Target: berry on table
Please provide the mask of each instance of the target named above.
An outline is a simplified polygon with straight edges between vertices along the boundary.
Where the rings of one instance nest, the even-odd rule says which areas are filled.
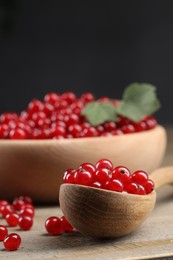
[[[73,227],[67,220],[65,217],[66,216],[62,216],[60,219],[60,220],[62,223],[62,230],[68,232],[74,231],[73,230],[74,228]]]
[[[31,228],[33,224],[33,218],[29,216],[25,215],[23,215],[19,217],[19,222],[18,220],[19,226],[21,229],[26,231],[31,229]]]
[[[3,241],[7,235],[8,234],[8,230],[6,226],[2,225],[0,225],[0,241]]]
[[[62,221],[60,220],[61,219],[55,216],[52,216],[48,218],[45,223],[45,227],[48,233],[52,235],[58,235],[62,233],[63,231]]]
[[[11,213],[7,214],[5,218],[7,223],[8,223],[8,225],[12,227],[16,227],[18,225],[19,221],[19,215],[16,213]]]
[[[18,249],[21,243],[21,238],[18,234],[14,233],[10,233],[12,234],[7,235],[3,242],[4,246],[6,250],[13,251]]]

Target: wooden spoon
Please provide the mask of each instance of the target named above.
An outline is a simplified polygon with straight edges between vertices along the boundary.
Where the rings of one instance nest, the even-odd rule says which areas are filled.
[[[85,235],[102,238],[107,237],[118,237],[129,233],[137,229],[142,224],[154,207],[156,200],[156,192],[154,191],[147,195],[136,195],[132,194],[115,192],[86,186],[69,184],[62,184],[60,188],[60,206],[65,216],[74,227],[80,232]],[[167,184],[173,183],[173,166],[156,169],[149,177],[155,182],[155,189]]]

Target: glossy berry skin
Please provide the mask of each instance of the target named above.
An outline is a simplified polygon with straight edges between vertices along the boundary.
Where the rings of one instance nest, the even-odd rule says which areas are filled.
[[[88,171],[79,169],[74,176],[74,183],[77,184],[88,186],[90,186],[92,182],[93,177],[91,173]]]
[[[30,207],[24,207],[20,210],[19,215],[22,216],[28,216],[32,218],[34,217],[34,209]]]
[[[6,215],[10,213],[13,213],[14,212],[14,208],[9,204],[10,205],[5,205],[0,207],[0,212],[3,218],[5,218]]]
[[[53,217],[50,217],[46,220],[45,225],[45,227],[48,233],[52,235],[58,235],[62,233],[63,231],[62,221],[60,220],[61,219],[55,216],[51,216]]]
[[[132,178],[132,182],[134,182],[138,184],[144,185],[147,181],[148,180],[148,176],[146,172],[141,170],[137,170],[139,171],[135,171],[132,175],[131,180]]]
[[[65,183],[75,183],[74,176],[75,178],[76,170],[71,169],[67,169],[69,170],[66,170],[64,174],[63,181]]]
[[[20,216],[19,219],[19,227],[23,230],[27,231],[30,230],[33,224],[33,218],[32,218],[29,216]]]
[[[85,170],[91,173],[92,175],[96,173],[95,172],[96,170],[94,165],[90,163],[84,163],[80,165],[79,168],[81,170]]]
[[[65,217],[66,216],[62,216],[60,219],[62,223],[62,227],[63,231],[69,232],[73,231],[74,228],[73,227],[67,220]]]
[[[3,241],[7,235],[8,234],[8,230],[6,226],[2,225],[0,225],[0,241]]]
[[[149,179],[145,184],[144,186],[146,193],[147,194],[151,193],[154,189],[154,182],[153,181]]]
[[[8,225],[12,227],[16,227],[18,225],[19,221],[19,215],[16,213],[11,213],[7,214],[5,218],[7,223],[8,223]]]
[[[133,182],[129,182],[125,184],[125,188],[124,189],[127,193],[134,194],[138,194],[139,193],[139,189],[137,184]]]
[[[106,183],[107,182],[109,181],[111,177],[110,175],[111,173],[109,169],[105,168],[100,168],[102,169],[98,169],[95,174],[94,179],[96,181],[100,183],[101,183],[101,184],[103,187]]]
[[[112,162],[110,160],[106,159],[102,159],[98,161],[95,166],[96,170],[98,170],[104,168],[109,169],[111,172],[113,168]]]
[[[129,180],[129,179],[131,175],[130,170],[127,168],[123,166],[118,166],[114,168],[112,172],[112,179],[117,179],[121,181],[123,183],[124,183]]]
[[[9,234],[4,240],[3,243],[6,250],[13,251],[18,249],[21,243],[21,238],[18,234],[14,233]]]
[[[27,138],[27,134],[26,133],[23,129],[17,128],[16,129],[12,129],[9,133],[9,138],[12,139],[26,139]]]
[[[13,200],[12,204],[14,208],[16,211],[20,211],[22,207],[25,203],[22,199],[17,198]]]
[[[112,179],[110,181],[106,183],[105,188],[105,189],[118,192],[122,192],[124,188],[123,184],[122,183],[120,180]]]

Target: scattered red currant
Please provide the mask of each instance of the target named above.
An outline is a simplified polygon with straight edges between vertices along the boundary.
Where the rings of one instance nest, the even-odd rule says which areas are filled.
[[[61,219],[55,216],[51,216],[53,217],[50,217],[46,220],[45,225],[45,227],[48,233],[52,235],[58,235],[62,233],[63,232],[62,221],[60,220]]]
[[[27,231],[30,230],[33,224],[33,218],[29,216],[23,215],[25,216],[20,216],[19,219],[18,223],[19,221],[19,227],[23,230]]]
[[[0,241],[3,241],[7,235],[8,234],[8,230],[6,226],[2,225],[0,225]]]
[[[7,249],[5,250],[13,251],[18,249],[21,243],[21,238],[18,234],[14,233],[10,233],[12,234],[7,235],[3,242],[4,246]]]

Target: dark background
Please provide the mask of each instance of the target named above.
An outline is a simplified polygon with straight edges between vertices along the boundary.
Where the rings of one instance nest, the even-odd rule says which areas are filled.
[[[79,95],[87,91],[91,91],[98,97],[105,95],[114,98],[121,98],[124,87],[134,81],[151,83],[157,86],[159,98],[162,104],[162,108],[156,115],[160,123],[172,124],[173,98],[172,90],[173,82],[173,1],[169,0],[124,0],[86,1],[32,0],[0,0],[0,113],[7,111],[22,111],[33,97],[42,99],[45,93],[53,91],[62,92],[70,90]]]

